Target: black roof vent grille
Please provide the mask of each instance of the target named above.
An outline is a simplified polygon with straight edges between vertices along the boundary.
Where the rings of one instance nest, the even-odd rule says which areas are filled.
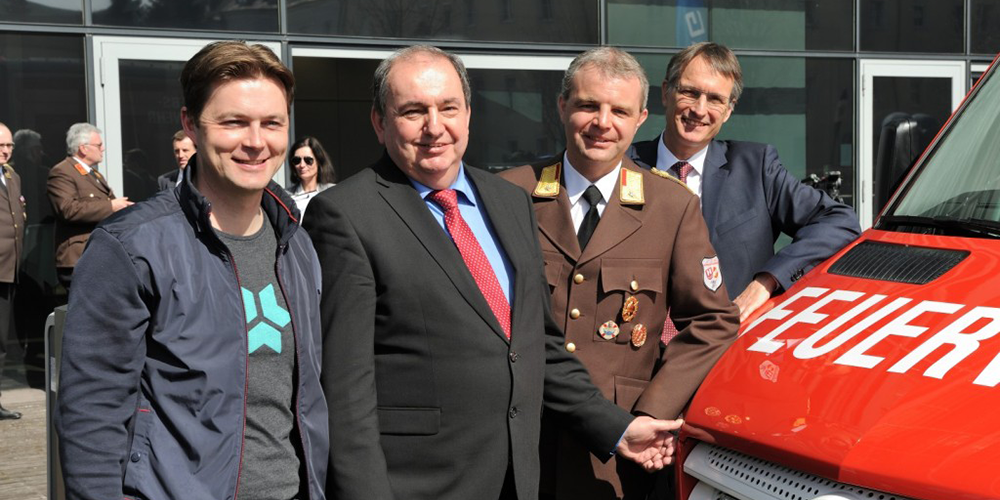
[[[931,248],[910,246],[869,241],[865,241],[857,245],[846,253],[831,266],[828,272],[832,274],[869,279],[914,284],[925,284],[939,277],[954,267],[969,255],[970,251]]]

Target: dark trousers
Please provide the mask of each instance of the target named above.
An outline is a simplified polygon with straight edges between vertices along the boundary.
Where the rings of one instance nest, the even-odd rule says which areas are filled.
[[[0,283],[0,378],[2,378],[5,362],[7,355],[7,349],[6,345],[11,333],[14,329],[13,312],[13,302],[16,285],[12,283]]]

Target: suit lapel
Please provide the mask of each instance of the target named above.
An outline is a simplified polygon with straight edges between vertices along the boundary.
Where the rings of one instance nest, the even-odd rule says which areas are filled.
[[[722,188],[729,174],[729,170],[720,168],[727,164],[725,143],[713,140],[710,144],[705,161],[703,171],[702,195],[701,199],[703,215],[711,234],[716,219]]]
[[[94,185],[99,190],[106,193],[110,196],[111,190],[103,176],[98,173],[99,177],[91,174],[80,164],[74,158],[70,157],[69,160],[76,171],[87,180],[86,181]]]
[[[623,241],[642,226],[641,220],[636,214],[636,210],[642,210],[643,205],[631,206],[621,205],[620,192],[621,175],[619,174],[612,196],[604,210],[593,236],[582,253],[578,261],[578,266],[603,254]],[[624,158],[622,168],[641,173],[640,168],[628,158]]]
[[[462,296],[469,304],[497,334],[506,340],[506,336],[473,278],[453,241],[436,221],[408,179],[394,164],[388,157],[384,156],[375,169],[379,193],[416,237],[449,278]]]

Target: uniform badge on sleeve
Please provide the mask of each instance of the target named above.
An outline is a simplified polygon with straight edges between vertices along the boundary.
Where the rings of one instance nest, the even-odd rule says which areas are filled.
[[[710,258],[704,258],[702,262],[704,274],[703,276],[705,286],[713,292],[717,291],[723,281],[719,264],[719,260],[717,256],[714,256]]]

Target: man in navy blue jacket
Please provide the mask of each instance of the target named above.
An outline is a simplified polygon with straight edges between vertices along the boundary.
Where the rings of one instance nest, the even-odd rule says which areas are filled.
[[[267,47],[232,41],[209,44],[188,62],[181,74],[185,105],[180,114],[185,131],[199,147],[180,186],[105,219],[94,231],[75,271],[64,335],[59,399],[56,417],[67,499],[323,499],[329,446],[327,407],[320,385],[319,263],[309,238],[300,228],[294,202],[271,178],[285,160],[294,77]]]
[[[671,59],[661,92],[666,118],[666,130],[656,139],[634,144],[629,156],[641,164],[667,172],[681,179],[701,198],[702,212],[709,229],[711,243],[718,253],[726,285],[744,320],[773,294],[786,289],[813,267],[838,251],[860,234],[857,216],[851,208],[835,201],[821,191],[804,185],[784,168],[774,147],[768,144],[714,140],[722,126],[730,117],[743,88],[741,66],[729,48],[713,43],[703,42],[686,48]],[[774,242],[782,231],[794,238],[792,243],[775,253]]]

